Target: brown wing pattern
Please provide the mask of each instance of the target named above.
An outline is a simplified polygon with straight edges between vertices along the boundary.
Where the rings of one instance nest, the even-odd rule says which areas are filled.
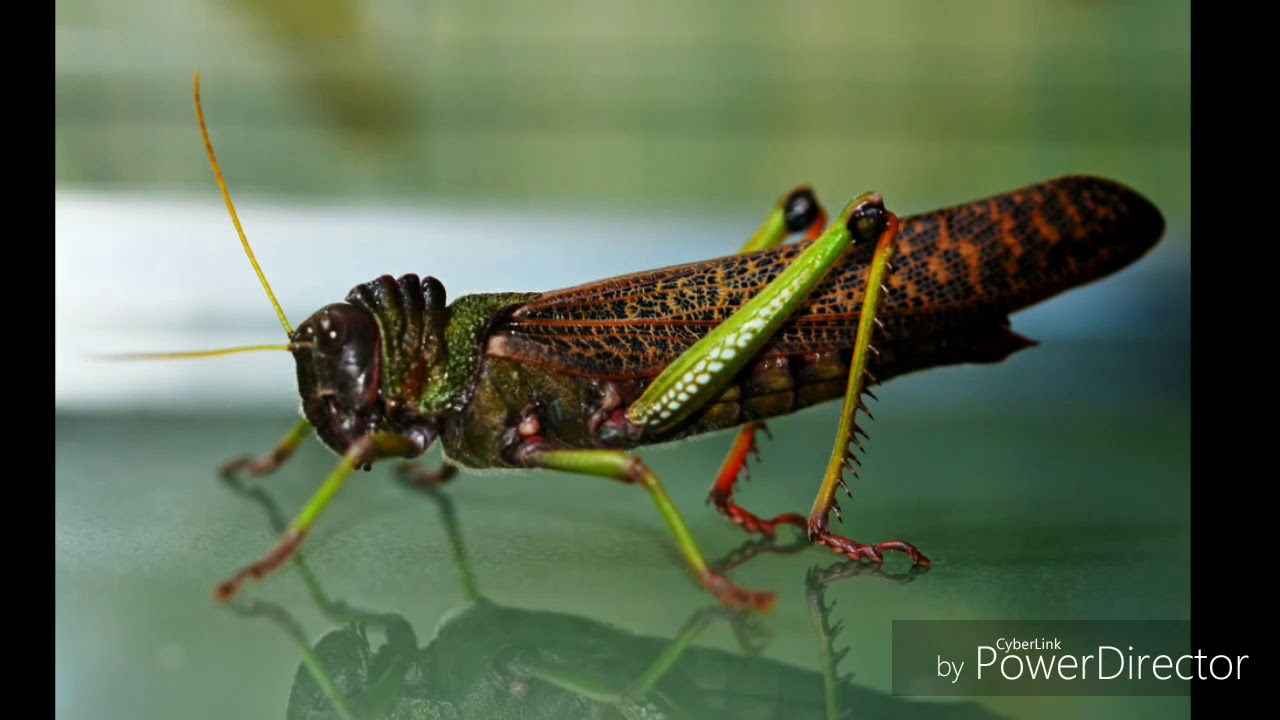
[[[1145,253],[1163,235],[1164,219],[1148,200],[1120,184],[1098,178],[1071,175],[980,201],[904,219],[881,318],[888,338],[925,336],[988,321],[999,324],[1010,313],[1120,269]],[[617,379],[653,376],[765,286],[805,249],[805,242],[748,255],[738,255],[613,278],[540,295],[493,329],[488,352],[578,375]],[[764,355],[793,354],[848,348],[853,344],[872,247],[854,248],[813,293],[764,351]]]

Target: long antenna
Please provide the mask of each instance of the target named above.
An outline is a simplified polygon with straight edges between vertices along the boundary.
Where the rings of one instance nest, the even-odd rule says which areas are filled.
[[[134,353],[99,355],[91,356],[97,359],[111,361],[164,360],[205,358],[222,356],[241,353],[265,351],[291,351],[297,348],[310,345],[310,343],[296,343],[285,345],[259,345],[200,351],[163,352],[153,353]]]
[[[255,270],[287,334],[292,338],[293,330],[273,292],[252,250],[238,217],[227,188],[210,139],[203,113],[200,90],[200,76],[198,72],[194,76],[194,96],[197,115],[204,144],[222,194],[245,251]]]

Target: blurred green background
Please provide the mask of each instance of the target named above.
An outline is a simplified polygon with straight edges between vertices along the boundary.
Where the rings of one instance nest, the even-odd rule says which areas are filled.
[[[835,203],[871,186],[904,207],[963,200],[1070,171],[1102,174],[1135,184],[1184,225],[1189,207],[1189,5],[1175,2],[848,2],[512,1],[422,2],[396,1],[90,2],[71,0],[57,5],[57,178],[61,187],[210,192],[185,88],[196,69],[206,76],[210,120],[236,192],[314,199],[416,202],[424,197],[581,210],[598,204],[654,211],[681,209],[761,213],[772,199],[799,181],[811,182]]]
[[[217,483],[213,468],[232,454],[264,451],[288,428],[297,404],[291,359],[275,355],[152,366],[87,362],[85,352],[182,349],[278,341],[279,328],[241,254],[202,151],[190,98],[191,73],[201,71],[210,130],[251,240],[293,322],[380,273],[434,273],[457,295],[497,289],[539,290],[731,252],[789,187],[811,182],[829,208],[873,188],[901,215],[966,201],[1065,173],[1104,174],[1141,190],[1164,211],[1170,229],[1162,245],[1129,270],[1014,317],[1015,329],[1044,343],[996,367],[949,368],[896,381],[881,391],[866,462],[842,529],[864,541],[904,536],[938,560],[935,570],[903,586],[861,576],[830,585],[850,687],[838,697],[852,716],[1177,717],[1190,714],[1185,698],[976,698],[977,706],[941,707],[889,696],[889,632],[893,618],[1187,619],[1189,615],[1190,16],[1188,2],[602,2],[62,1],[56,17],[56,706],[60,718],[287,717],[302,649],[345,622],[317,604],[295,569],[248,589],[246,602],[271,602],[294,617],[297,639],[264,618],[245,620],[207,600],[215,582],[271,547],[274,535],[260,510]],[[564,475],[463,476],[451,489],[481,593],[503,607],[568,614],[571,623],[519,617],[517,625],[545,627],[517,644],[618,684],[632,679],[618,658],[643,666],[703,603],[649,502],[631,489]],[[307,544],[307,561],[326,593],[367,610],[401,616],[442,663],[470,667],[466,648],[504,647],[449,618],[467,603],[434,505],[398,487],[383,468],[349,487]],[[781,593],[761,656],[744,656],[727,628],[713,623],[693,644],[725,655],[676,668],[670,677],[716,691],[728,717],[746,717],[747,697],[807,718],[824,669],[804,590],[807,568],[835,562],[828,552],[754,559],[734,577]],[[779,421],[741,501],[763,513],[808,508],[836,429],[837,406]],[[744,538],[702,502],[729,438],[717,436],[646,452],[711,556],[727,553]],[[264,487],[287,515],[301,505],[334,460],[312,444]],[[573,714],[534,691],[511,712]],[[794,698],[741,678],[781,676],[777,665],[787,666]],[[450,682],[484,689],[494,676],[480,672]],[[494,668],[512,661],[493,649]]]

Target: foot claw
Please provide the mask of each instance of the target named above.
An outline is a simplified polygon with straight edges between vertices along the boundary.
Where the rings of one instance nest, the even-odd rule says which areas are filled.
[[[270,474],[280,467],[292,452],[278,450],[261,457],[243,456],[232,459],[222,464],[219,468],[219,474],[225,480],[232,480],[237,473],[243,471],[250,475],[258,477]]]
[[[862,560],[881,565],[884,561],[884,553],[892,551],[907,554],[914,566],[927,567],[931,565],[930,559],[910,543],[894,540],[872,545],[865,544],[833,534],[828,531],[822,530],[813,538],[814,542],[827,546],[834,552],[845,555],[853,560]]]
[[[218,471],[221,478],[225,480],[233,479],[235,475],[242,471],[246,471],[251,475],[258,476],[266,474],[274,467],[268,467],[269,463],[249,456],[243,456],[227,461],[220,466]]]
[[[303,540],[304,533],[290,531],[286,533],[279,545],[268,554],[266,558],[243,569],[217,587],[212,595],[215,602],[224,603],[230,600],[238,591],[240,587],[246,579],[260,580],[286,562],[294,553]]]
[[[777,528],[781,525],[792,525],[803,528],[807,522],[804,516],[794,513],[786,513],[767,520],[761,518],[735,504],[730,502],[723,504],[717,503],[718,509],[725,514],[737,525],[748,532],[761,534],[771,538],[776,538]]]
[[[241,583],[238,577],[218,585],[213,594],[214,601],[221,604],[229,601],[237,592]]]

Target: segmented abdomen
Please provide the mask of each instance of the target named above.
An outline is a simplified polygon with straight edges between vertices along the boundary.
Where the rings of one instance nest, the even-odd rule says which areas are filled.
[[[892,290],[881,311],[886,318],[930,317],[937,321],[954,312],[989,309],[1007,315],[1068,289],[1112,273],[1141,256],[1159,240],[1164,230],[1164,220],[1155,206],[1132,190],[1111,181],[1092,177],[1070,176],[963,206],[910,217],[902,225],[896,266],[889,283]]]

